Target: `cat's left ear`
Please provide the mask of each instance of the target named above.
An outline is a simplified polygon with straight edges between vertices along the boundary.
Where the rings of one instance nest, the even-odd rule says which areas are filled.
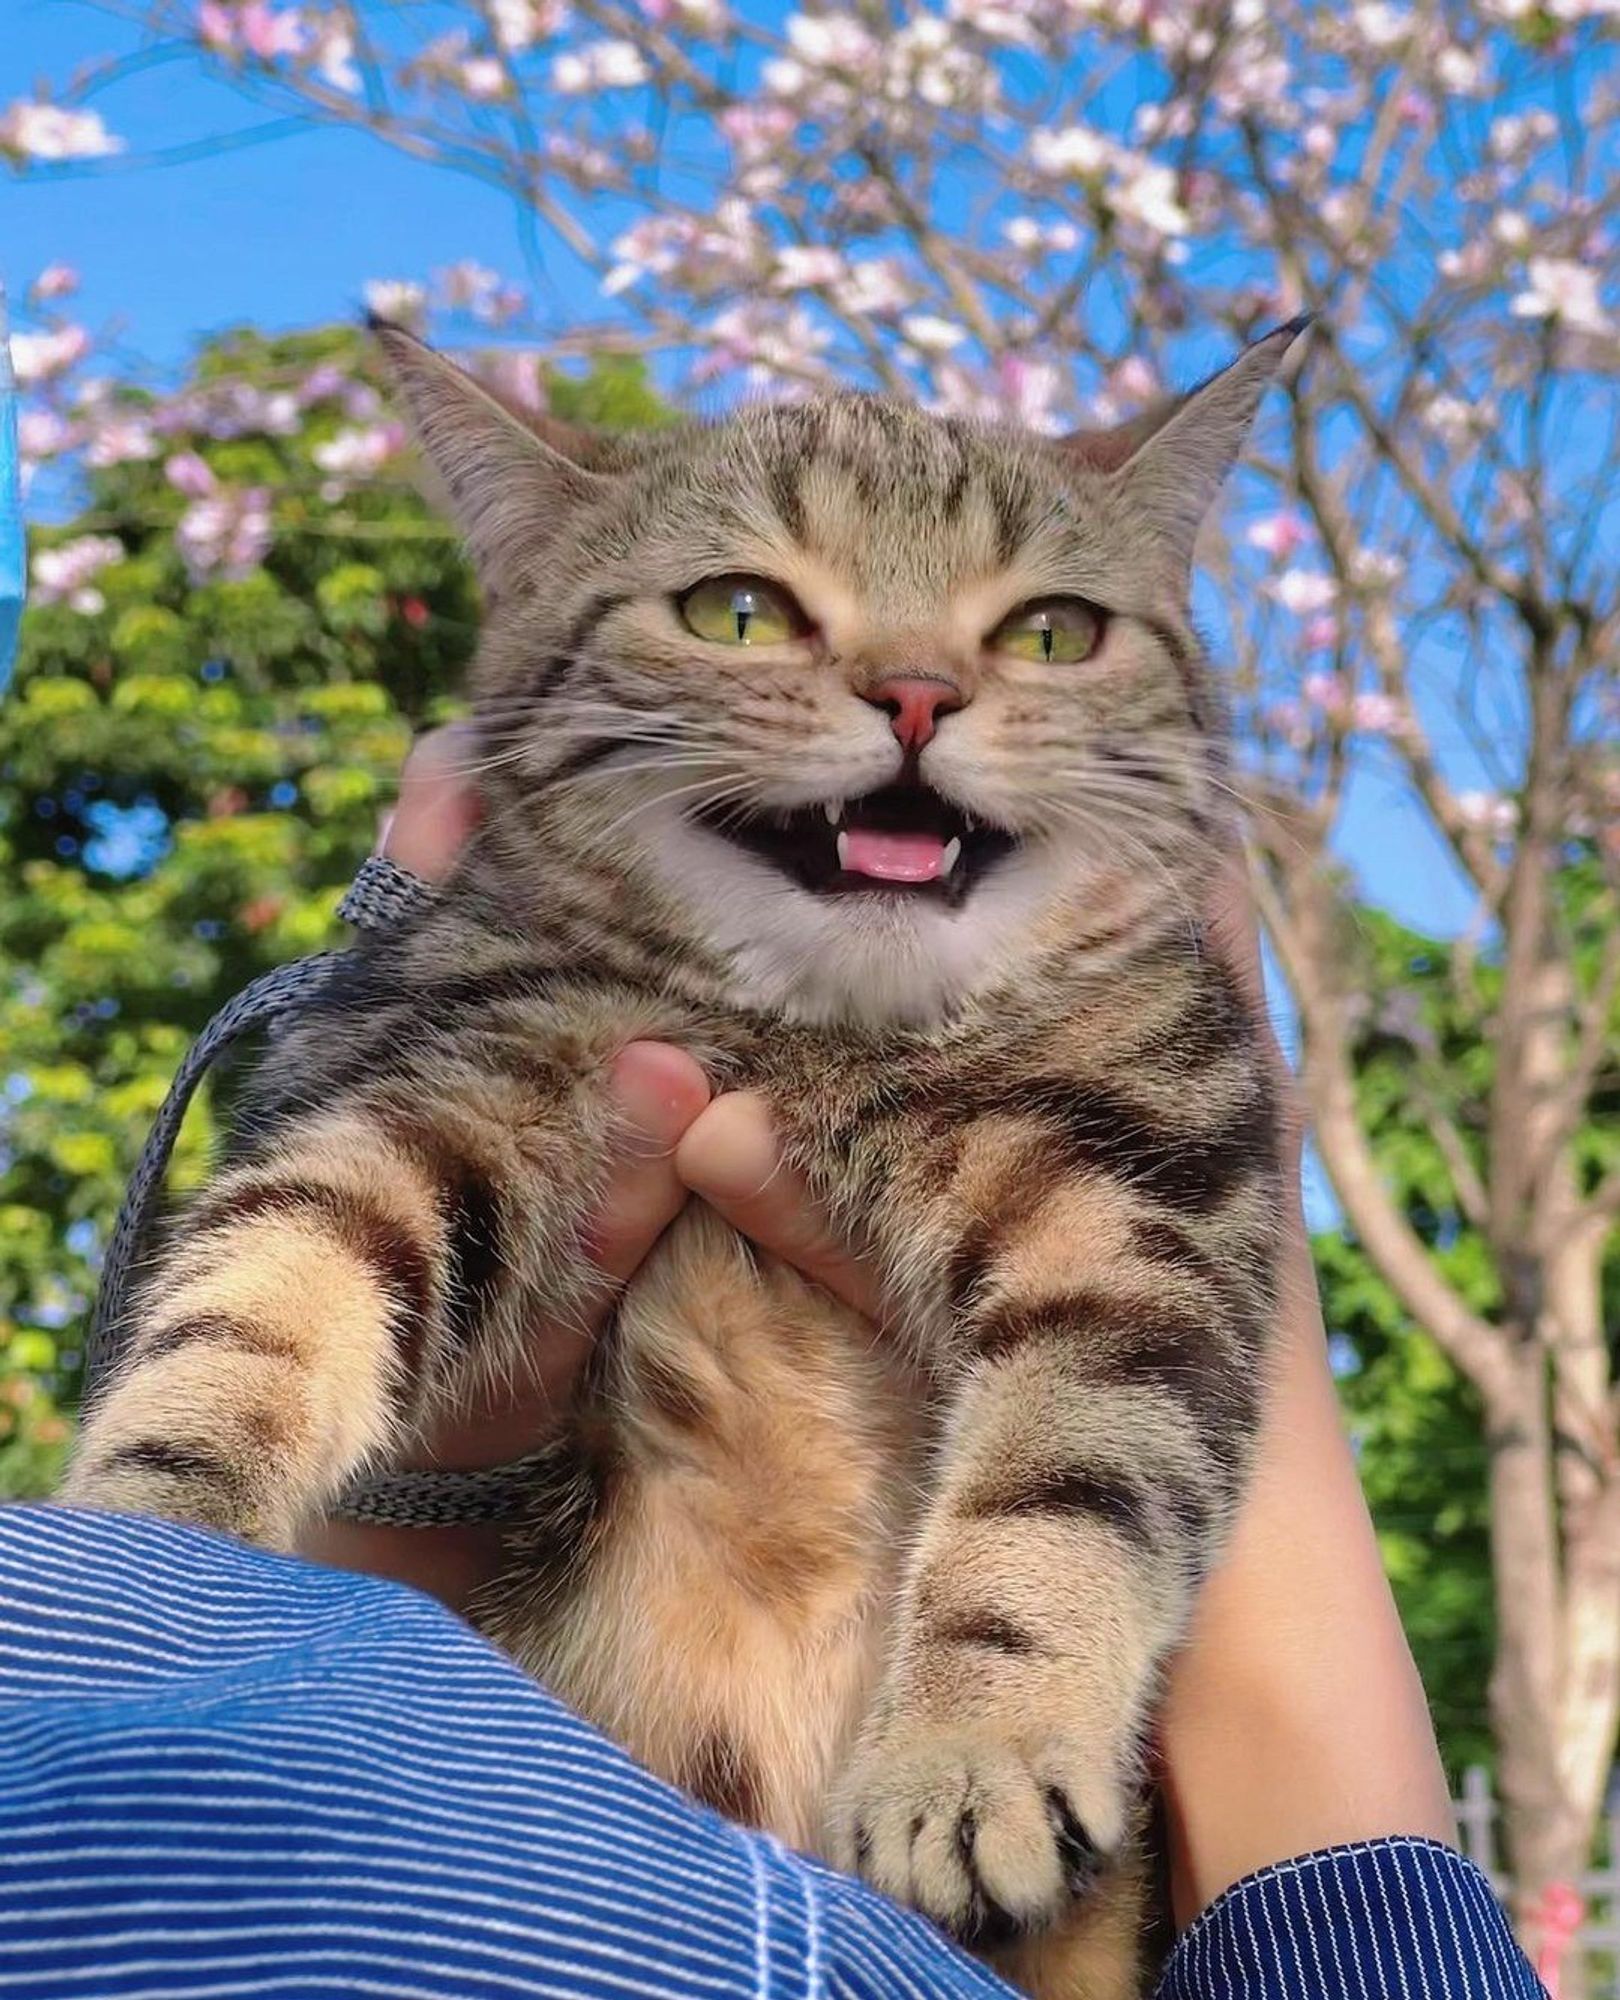
[[[1059,447],[1074,464],[1108,475],[1118,491],[1127,495],[1155,540],[1179,566],[1190,568],[1198,532],[1243,448],[1262,397],[1286,355],[1311,321],[1303,314],[1251,344],[1233,363],[1191,391],[1111,431],[1077,434]]]

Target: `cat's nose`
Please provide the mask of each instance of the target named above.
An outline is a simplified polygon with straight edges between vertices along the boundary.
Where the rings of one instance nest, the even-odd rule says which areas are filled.
[[[961,709],[967,698],[953,681],[934,677],[897,676],[886,679],[862,695],[865,700],[888,711],[893,732],[901,747],[912,754],[921,750],[934,735],[938,716]]]

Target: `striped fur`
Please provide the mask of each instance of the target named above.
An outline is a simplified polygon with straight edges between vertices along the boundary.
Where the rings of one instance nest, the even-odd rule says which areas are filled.
[[[434,1413],[516,1368],[536,1319],[575,1311],[588,1278],[578,1247],[615,1137],[602,1079],[627,1039],[658,1036],[692,1050],[716,1081],[765,1093],[792,1161],[885,1276],[891,1307],[880,1335],[695,1206],[670,1229],[620,1299],[478,1619],[504,1646],[648,1763],[721,1809],[832,1855],[991,1953],[1043,2000],[1109,2000],[1140,1988],[1142,1751],[1159,1677],[1238,1502],[1257,1423],[1279,1200],[1273,1109],[1251,1013],[1200,930],[1222,813],[1218,704],[1185,617],[1189,490],[1213,490],[1280,350],[1257,349],[1119,456],[1104,446],[1055,446],[860,398],[750,411],[720,426],[602,448],[528,431],[426,351],[391,335],[408,405],[490,586],[475,685],[487,814],[441,905],[407,934],[369,939],[259,1072],[219,1177],[183,1219],[149,1287],[129,1364],[87,1423],[66,1493],[83,1504],[169,1514],[284,1547],[359,1469],[388,1463]],[[870,690],[890,672],[949,672],[964,696],[920,761],[927,782],[1017,841],[962,898],[815,897],[692,812],[715,801],[780,812],[888,783],[898,752]],[[670,593],[723,571],[764,571],[793,589],[817,620],[811,641],[749,650],[707,646],[678,626]],[[1064,589],[1108,607],[1103,650],[1078,668],[989,656],[981,638],[1019,600]]]

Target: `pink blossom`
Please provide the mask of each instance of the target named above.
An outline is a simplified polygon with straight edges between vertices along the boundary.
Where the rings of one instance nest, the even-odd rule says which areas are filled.
[[[1032,134],[1029,143],[1030,158],[1039,171],[1056,176],[1080,175],[1087,176],[1103,172],[1117,150],[1110,141],[1088,127],[1076,125],[1059,131],[1038,130]]]
[[[492,57],[471,57],[460,65],[459,76],[461,86],[468,96],[479,102],[492,101],[502,96],[507,88],[506,72],[500,61]]]
[[[1456,795],[1453,802],[1457,817],[1464,826],[1482,831],[1498,838],[1507,838],[1515,832],[1518,822],[1517,808],[1512,801],[1499,795],[1480,790],[1468,790]]]
[[[841,252],[827,245],[786,245],[776,251],[774,282],[777,289],[790,290],[835,284],[844,274],[845,264]]]
[[[164,471],[168,483],[187,498],[200,499],[212,495],[218,486],[215,476],[206,462],[196,452],[186,451],[172,456],[165,462]]]
[[[1322,573],[1290,568],[1267,583],[1266,590],[1284,609],[1297,616],[1307,617],[1325,610],[1334,604],[1338,594],[1337,585],[1333,578]]]
[[[1531,258],[1527,267],[1529,286],[1510,301],[1510,312],[1517,317],[1554,318],[1571,331],[1601,335],[1613,330],[1613,323],[1598,298],[1598,273],[1569,259]]]
[[[77,428],[56,412],[47,408],[25,408],[18,414],[17,431],[19,450],[23,457],[37,461],[58,455],[74,447],[80,437]]]
[[[124,141],[108,132],[98,112],[77,111],[37,101],[18,100],[0,118],[0,153],[10,153],[22,160],[57,161],[107,156],[123,150]]]
[[[967,338],[966,330],[957,324],[938,316],[926,314],[912,314],[902,319],[901,326],[906,338],[916,347],[927,353],[947,353]]]
[[[1308,619],[1302,630],[1302,641],[1308,648],[1320,650],[1336,646],[1340,638],[1340,627],[1336,614],[1329,612]]]
[[[121,463],[146,461],[156,457],[159,448],[150,418],[140,412],[127,412],[109,417],[98,424],[86,452],[86,464],[96,468],[110,467]]]
[[[1315,672],[1305,677],[1301,687],[1301,697],[1306,706],[1326,715],[1336,717],[1344,714],[1347,704],[1346,693],[1338,677],[1327,673]]]
[[[30,288],[31,296],[41,302],[58,299],[70,295],[79,288],[80,275],[76,268],[64,263],[55,263],[43,269]]]
[[[196,12],[198,35],[205,45],[219,52],[229,51],[234,48],[236,40],[236,22],[231,10],[213,0],[203,0]]]
[[[313,65],[318,76],[331,87],[346,95],[358,94],[362,87],[362,78],[354,62],[355,46],[352,33],[337,20],[328,20],[318,24],[313,54]]]
[[[646,64],[635,44],[622,38],[608,38],[587,43],[575,51],[559,55],[552,62],[553,85],[565,95],[578,95],[600,90],[637,87],[649,80]]]
[[[914,301],[914,289],[896,259],[862,259],[850,265],[847,276],[834,288],[834,298],[840,310],[858,316],[893,316],[903,311]]]
[[[106,567],[125,559],[125,547],[116,537],[90,535],[35,553],[30,568],[35,601],[42,605],[67,602],[72,609],[91,615],[103,609],[106,602],[99,591],[90,588],[90,580]]]
[[[323,470],[340,476],[369,477],[402,449],[406,438],[403,429],[397,422],[362,428],[346,428],[331,439],[315,447],[312,453],[313,462]]]
[[[1369,733],[1388,736],[1399,735],[1405,726],[1407,714],[1401,703],[1394,698],[1381,692],[1367,692],[1356,695],[1352,705],[1352,721],[1355,728]]]
[[[235,491],[218,489],[208,498],[197,499],[186,509],[176,527],[176,543],[193,586],[212,579],[237,580],[247,575],[260,563],[272,540],[268,490],[259,487]]]
[[[17,332],[10,337],[10,354],[16,381],[25,388],[58,377],[75,365],[90,349],[90,338],[84,327],[67,326],[38,333]]]
[[[1284,562],[1307,541],[1309,531],[1306,522],[1296,513],[1285,511],[1264,518],[1251,524],[1246,535],[1248,544]]]
[[[237,15],[237,31],[241,46],[249,54],[264,62],[300,54],[305,46],[306,30],[301,14],[296,8],[277,13],[262,0],[248,0]]]

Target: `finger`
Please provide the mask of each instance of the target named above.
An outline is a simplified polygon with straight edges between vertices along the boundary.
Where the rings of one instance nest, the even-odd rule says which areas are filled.
[[[837,1241],[801,1178],[782,1162],[764,1100],[751,1092],[723,1094],[696,1118],[679,1143],[674,1162],[681,1181],[754,1242],[774,1253],[869,1317],[879,1317],[881,1305],[874,1273]]]
[[[529,1337],[527,1370],[484,1386],[461,1411],[437,1427],[422,1462],[459,1467],[497,1464],[528,1451],[553,1422],[623,1281],[629,1278],[689,1197],[674,1169],[674,1156],[680,1137],[709,1100],[710,1088],[699,1066],[680,1050],[656,1043],[632,1043],[621,1052],[613,1065],[612,1087],[620,1117],[619,1141],[607,1189],[583,1247],[603,1278],[565,1321],[536,1324]]]
[[[379,829],[378,852],[431,883],[445,879],[481,815],[481,805],[469,772],[473,756],[473,733],[467,724],[455,724],[427,733],[414,744],[402,772],[398,803]]]
[[[615,1165],[599,1215],[587,1233],[587,1247],[592,1263],[609,1279],[622,1282],[630,1277],[687,1200],[688,1192],[676,1169],[677,1150],[683,1136],[710,1102],[710,1083],[694,1059],[677,1048],[653,1042],[635,1042],[624,1048],[613,1065],[613,1091],[622,1123]]]

